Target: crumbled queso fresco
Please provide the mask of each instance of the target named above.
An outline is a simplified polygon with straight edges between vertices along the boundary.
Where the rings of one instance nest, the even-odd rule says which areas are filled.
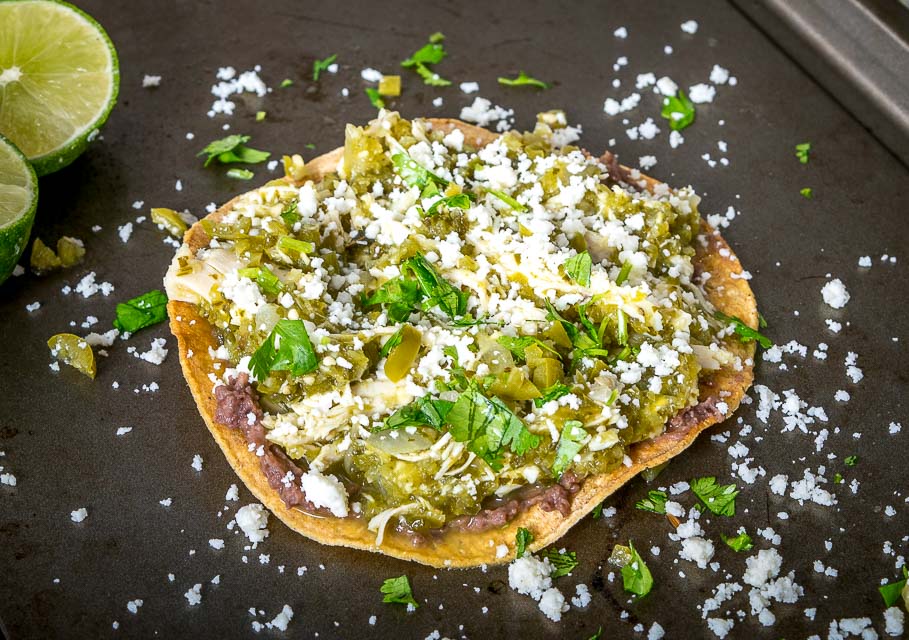
[[[343,159],[337,171],[311,181],[301,160],[296,168],[299,186],[276,182],[242,196],[221,219],[202,221],[211,242],[194,256],[184,246],[165,282],[171,299],[195,302],[216,329],[221,345],[211,356],[230,363],[211,372],[216,386],[248,374],[262,400],[267,438],[308,469],[299,482],[307,501],[337,517],[365,517],[380,545],[389,523],[417,530],[433,529],[481,509],[486,499],[553,482],[567,471],[581,477],[623,465],[627,445],[662,434],[667,420],[697,401],[699,375],[724,364],[742,365],[723,345],[732,328],[719,320],[692,275],[699,226],[698,197],[689,190],[629,191],[608,178],[606,166],[568,144],[576,138],[561,112],[542,113],[533,133],[508,133],[481,149],[459,130],[433,130],[429,121],[404,121],[396,113],[384,112],[366,128],[348,125]],[[301,360],[281,365],[281,346],[299,350]]]

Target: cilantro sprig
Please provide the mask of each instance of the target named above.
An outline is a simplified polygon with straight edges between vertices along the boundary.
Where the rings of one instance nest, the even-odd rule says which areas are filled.
[[[500,85],[516,87],[519,86],[530,86],[545,90],[550,88],[551,84],[532,77],[521,70],[516,78],[498,77],[497,80]]]
[[[400,63],[402,67],[414,70],[423,80],[425,84],[438,87],[452,85],[451,81],[443,78],[430,67],[439,63],[446,57],[447,53],[442,42],[445,36],[438,32],[430,35],[429,42]]]
[[[659,514],[665,514],[666,510],[665,506],[668,499],[666,492],[657,490],[652,490],[648,492],[648,497],[639,501],[635,504],[635,508]]]
[[[318,82],[322,72],[327,71],[330,66],[334,63],[337,58],[337,54],[333,54],[321,60],[318,59],[313,62],[313,72],[312,77],[314,82]]]
[[[542,395],[538,398],[534,398],[534,405],[538,408],[549,402],[557,399],[572,392],[570,387],[560,382],[558,382],[541,391]]]
[[[663,99],[663,104],[661,112],[661,116],[667,120],[671,129],[677,131],[683,130],[694,122],[696,111],[694,105],[688,98],[683,91],[679,90],[675,96],[668,96]]]
[[[773,346],[773,342],[758,331],[749,327],[746,323],[736,316],[729,316],[717,311],[715,317],[728,325],[733,325],[735,334],[737,335],[742,343],[747,343],[753,341],[757,341],[762,348],[767,349]]]
[[[550,575],[554,578],[562,577],[570,574],[578,565],[577,554],[572,551],[561,552],[551,548],[542,553],[543,557],[548,558],[554,569]]]
[[[261,163],[270,157],[270,153],[248,147],[244,144],[251,140],[251,136],[235,134],[213,141],[196,155],[201,156],[207,156],[203,166],[207,167],[215,160],[222,164],[241,163],[252,164]]]
[[[519,526],[516,536],[516,542],[515,546],[516,554],[516,558],[522,557],[525,553],[528,547],[534,540],[534,535],[527,529]]]
[[[411,605],[414,607],[420,607],[414,598],[408,578],[405,574],[399,577],[386,579],[380,588],[381,593],[384,594],[383,603],[395,603]]]
[[[168,300],[167,296],[159,290],[153,290],[122,303],[118,303],[116,307],[116,317],[112,325],[122,333],[134,333],[141,329],[164,321],[167,317],[166,307]]]
[[[283,319],[278,321],[271,333],[253,355],[249,363],[250,369],[259,381],[265,380],[271,371],[290,371],[291,375],[298,376],[314,371],[318,366],[318,358],[312,345],[303,321]]]
[[[471,201],[476,197],[470,193],[460,193],[443,197],[437,200],[426,210],[425,215],[431,218],[438,210],[442,205],[448,209],[458,209],[465,210],[471,207]]]
[[[719,485],[714,477],[694,478],[690,484],[692,490],[710,511],[717,515],[730,516],[735,515],[735,498],[740,492],[734,484],[726,485]]]
[[[592,264],[592,259],[589,253],[585,250],[566,260],[563,266],[567,275],[581,286],[588,287],[590,283]]]

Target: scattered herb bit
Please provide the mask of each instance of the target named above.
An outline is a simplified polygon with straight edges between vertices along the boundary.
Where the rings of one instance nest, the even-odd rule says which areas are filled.
[[[384,358],[397,346],[401,343],[404,329],[402,325],[382,346],[380,350],[380,358]]]
[[[204,166],[208,166],[215,160],[223,164],[238,163],[254,164],[263,162],[271,155],[270,153],[250,148],[244,145],[251,140],[251,136],[235,134],[209,143],[197,156],[207,155]]]
[[[853,455],[846,457],[844,461],[847,467],[853,467],[857,465],[858,461],[858,456],[854,455]]]
[[[498,343],[510,351],[516,357],[521,360],[526,360],[526,348],[535,345],[558,355],[558,352],[550,346],[533,336],[526,336],[514,337],[502,335],[497,340]]]
[[[624,589],[641,597],[647,595],[653,587],[653,578],[647,566],[639,554],[634,547],[630,540],[628,547],[631,555],[630,561],[621,568]]]
[[[759,312],[758,313],[758,323],[759,329],[761,329],[765,328],[769,325],[763,315]]]
[[[812,188],[808,187],[807,187],[800,189],[800,194],[804,197],[810,200],[813,196]]]
[[[453,195],[444,197],[437,200],[427,209],[425,215],[428,217],[434,215],[440,206],[444,205],[447,209],[458,209],[465,210],[470,207],[472,194],[463,193]]]
[[[652,490],[648,492],[648,497],[637,502],[634,506],[638,509],[648,511],[659,514],[665,514],[666,512],[665,505],[668,500],[668,496],[664,491]]]
[[[143,328],[163,322],[167,317],[166,307],[168,300],[166,295],[159,290],[153,290],[122,303],[118,303],[116,307],[116,317],[112,325],[122,333],[134,333]]]
[[[255,174],[251,171],[247,169],[235,168],[230,168],[226,173],[227,177],[235,179],[244,180],[249,180],[253,178]]]
[[[512,197],[501,191],[495,190],[488,190],[487,193],[489,193],[508,205],[514,210],[520,212],[527,212],[527,207]]]
[[[280,88],[287,88],[293,85],[293,81],[290,79],[283,79],[280,84]]]
[[[601,502],[596,505],[592,511],[592,516],[595,520],[602,516],[603,506],[603,502]]]
[[[313,150],[316,149],[316,145],[313,143],[306,143],[304,146],[305,148],[309,150]]]
[[[731,537],[721,534],[721,540],[736,552],[741,552],[750,550],[754,547],[752,539],[748,534],[744,532],[734,537]]]
[[[909,578],[909,571],[903,566],[903,574],[904,578],[902,580],[879,586],[879,591],[885,603],[885,606],[889,608],[897,603],[901,596],[903,589],[905,589]]]
[[[383,603],[396,603],[412,605],[414,607],[420,607],[414,598],[409,581],[405,574],[399,577],[386,579],[383,583],[380,589],[381,593],[385,594],[383,598]]]
[[[603,630],[601,625],[598,629],[588,640],[601,640]]]
[[[465,315],[468,295],[443,278],[426,259],[422,254],[418,253],[416,255],[404,261],[401,266],[402,275],[410,272],[414,275],[426,299],[422,306],[423,311],[437,307],[452,319]]]
[[[397,75],[392,76],[382,76],[378,84],[378,91],[380,95],[390,97],[397,97],[401,95],[401,77]]]
[[[337,58],[337,54],[333,54],[322,60],[317,59],[313,62],[313,72],[312,77],[314,82],[318,82],[322,72],[327,71],[329,66],[333,64]]]
[[[833,480],[834,484],[840,484],[844,482],[844,479],[842,475],[839,472],[835,473],[834,478]]]
[[[747,343],[753,341],[757,341],[762,348],[767,349],[773,346],[773,342],[768,338],[756,330],[751,328],[739,318],[735,316],[729,316],[717,311],[714,316],[719,320],[728,324],[734,325],[734,332],[739,336],[739,340],[743,343]]]
[[[590,285],[590,281],[592,265],[592,258],[586,250],[579,253],[565,261],[564,266],[565,271],[570,278],[582,286],[586,287]]]
[[[381,109],[385,107],[385,104],[378,91],[376,88],[368,87],[365,90],[371,104],[377,109]]]
[[[395,171],[406,185],[411,187],[415,186],[424,189],[432,183],[443,187],[449,185],[448,181],[436,175],[423,167],[407,154],[403,152],[392,155],[392,162]]]
[[[671,129],[678,131],[682,130],[692,124],[695,118],[695,109],[694,105],[687,97],[683,91],[679,90],[677,95],[664,98],[661,112],[661,116],[667,120]]]
[[[293,225],[301,219],[298,209],[298,200],[295,199],[285,205],[281,211],[280,216],[289,227],[293,227]]]
[[[275,296],[283,290],[283,286],[281,282],[273,272],[265,265],[257,267],[244,268],[237,271],[240,277],[246,277],[255,280],[261,291],[267,294]]]
[[[692,491],[699,497],[709,510],[718,515],[731,516],[735,514],[735,499],[739,492],[734,484],[722,485],[717,484],[715,477],[694,478],[690,483]]]
[[[512,79],[504,77],[498,77],[498,83],[507,86],[531,86],[546,90],[552,86],[550,84],[527,75],[524,71],[520,71],[517,77]]]
[[[811,148],[811,142],[806,142],[795,145],[795,154],[801,164],[806,164],[809,162],[809,155]]]
[[[630,274],[632,267],[631,261],[625,261],[615,281],[616,285],[620,285],[624,284],[627,280]]]
[[[371,296],[363,300],[363,305],[368,306],[379,304],[386,304],[386,312],[390,321],[397,323],[407,320],[413,312],[419,309],[423,296],[420,286],[416,281],[402,277],[397,277],[386,282]]]
[[[562,553],[554,549],[550,549],[542,553],[544,557],[549,559],[550,564],[555,568],[550,577],[557,578],[562,577],[570,574],[578,565],[577,556],[575,552],[566,552]]]
[[[469,443],[468,449],[487,462],[494,471],[501,469],[501,453],[506,448],[519,456],[540,445],[540,438],[529,432],[524,424],[502,401],[495,397],[488,398],[472,386],[460,395],[446,416],[452,436],[456,441]]]
[[[444,36],[440,33],[436,33],[430,36],[430,41],[405,60],[400,63],[403,68],[411,68],[423,78],[425,84],[432,86],[448,86],[452,82],[441,77],[430,68],[430,66],[439,63],[447,54],[442,43]]]
[[[258,381],[264,381],[271,371],[290,371],[292,376],[299,376],[314,371],[318,366],[318,360],[303,321],[283,319],[278,321],[271,333],[253,355],[248,366]]]
[[[519,526],[516,536],[516,543],[515,547],[516,551],[516,558],[522,557],[525,553],[527,548],[534,540],[534,535],[527,529]]]
[[[538,398],[534,398],[534,404],[538,409],[550,401],[555,400],[571,392],[571,388],[563,383],[558,382],[543,390],[542,391],[542,396]]]
[[[397,429],[414,426],[428,426],[440,431],[445,424],[447,416],[455,402],[436,398],[427,395],[421,397],[409,404],[398,409],[385,420],[380,430]]]
[[[258,122],[264,121],[267,115],[265,111],[257,111],[255,117],[255,121]]]
[[[560,476],[564,470],[570,466],[574,458],[582,448],[582,443],[588,434],[584,428],[582,422],[575,420],[569,420],[564,423],[561,431],[558,443],[558,447],[552,469],[554,476]]]

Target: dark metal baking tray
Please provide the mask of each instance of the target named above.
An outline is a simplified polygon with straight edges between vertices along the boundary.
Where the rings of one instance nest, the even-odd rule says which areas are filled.
[[[736,623],[734,637],[780,638],[825,634],[831,618],[869,616],[883,630],[879,579],[896,577],[893,558],[881,552],[885,539],[906,554],[905,460],[909,433],[905,308],[909,302],[909,227],[905,224],[907,171],[873,135],[733,6],[727,3],[553,2],[507,0],[499,3],[226,1],[135,2],[90,0],[80,3],[109,30],[121,56],[122,86],[118,105],[97,142],[73,166],[42,180],[36,235],[50,241],[65,233],[85,239],[89,255],[84,266],[59,274],[12,278],[0,290],[0,463],[19,478],[16,488],[0,487],[0,616],[10,638],[85,637],[252,637],[250,606],[274,616],[286,602],[296,611],[287,636],[324,638],[425,636],[587,638],[602,626],[605,637],[646,637],[633,627],[660,622],[669,637],[710,637],[697,607],[727,573],[739,581],[746,559],[721,545],[718,534],[771,526],[781,535],[785,571],[793,570],[807,593],[796,605],[773,605],[778,624],[766,629],[752,619]],[[614,518],[582,521],[559,543],[578,552],[580,567],[559,583],[568,594],[579,581],[589,585],[594,599],[586,610],[571,610],[558,625],[546,620],[531,600],[508,589],[505,568],[444,572],[357,551],[321,546],[293,534],[272,517],[269,540],[256,552],[243,552],[244,540],[224,529],[236,506],[252,501],[247,491],[225,511],[224,492],[236,480],[199,417],[179,370],[173,339],[162,325],[112,347],[93,382],[68,369],[52,374],[44,341],[93,314],[109,327],[115,302],[158,287],[173,252],[149,223],[139,224],[125,246],[116,227],[158,205],[203,212],[207,202],[223,202],[246,186],[202,167],[195,154],[230,121],[231,132],[252,134],[258,148],[315,155],[342,144],[344,122],[366,122],[373,114],[358,73],[369,66],[390,72],[433,31],[444,31],[450,56],[438,70],[457,81],[478,80],[482,95],[516,110],[516,126],[531,127],[535,112],[560,106],[584,129],[582,144],[597,152],[615,137],[615,149],[629,165],[651,153],[660,160],[650,173],[675,185],[693,184],[704,196],[703,212],[742,211],[725,234],[753,278],[752,284],[775,341],[830,344],[828,361],[792,359],[789,372],[760,363],[757,380],[778,391],[794,387],[804,399],[827,408],[832,433],[823,454],[816,454],[813,438],[760,424],[751,405],[735,416],[756,428],[744,441],[770,476],[824,465],[862,483],[857,496],[837,486],[838,507],[803,506],[770,493],[765,480],[743,486],[734,520],[710,519],[707,528],[723,568],[718,574],[680,561],[665,519],[632,508],[649,487],[637,479],[606,502],[619,510]],[[626,95],[637,73],[669,74],[684,86],[704,81],[715,62],[730,69],[739,84],[720,88],[713,103],[699,106],[696,124],[684,131],[685,144],[671,151],[665,137],[633,143],[619,117],[604,116],[604,98]],[[232,119],[207,118],[216,69],[229,64],[242,71],[258,64],[270,87],[289,77],[295,86],[240,103]],[[660,557],[646,556],[657,587],[638,603],[606,578],[611,547],[630,538],[642,549],[660,546]],[[727,479],[731,461],[724,446],[703,437],[663,472],[657,486],[712,473]],[[436,91],[406,75],[405,94],[395,105],[406,115],[454,115],[473,98],[453,87]],[[381,580],[407,573],[422,605],[414,614],[381,602]],[[90,270],[117,287],[112,297],[84,299],[60,293]],[[549,92],[520,91],[498,86],[494,78],[523,69],[556,84]],[[820,289],[829,272],[845,281],[853,300],[838,313],[821,303]],[[160,368],[137,359],[126,349],[166,335],[171,353]],[[313,59],[338,52],[341,71],[313,87],[307,80]],[[866,378],[859,386],[846,381],[842,364],[848,350],[857,352]],[[649,115],[661,123],[655,98],[626,117],[635,125]],[[730,166],[709,168],[701,155],[717,157],[720,140],[727,142]],[[202,605],[190,607],[182,595],[195,583],[204,584]],[[811,163],[797,163],[794,144],[812,141]],[[840,570],[837,580],[814,572],[815,558]],[[142,89],[143,74],[163,75],[160,88]],[[70,511],[85,506],[90,517],[79,525],[70,522]],[[826,331],[825,317],[844,322],[840,336]],[[678,29],[687,18],[700,23],[694,37]],[[831,400],[840,387],[853,394],[847,406]],[[901,435],[887,435],[888,421],[906,424]],[[201,474],[190,468],[195,453],[205,458]],[[143,599],[137,616],[127,612],[127,601]],[[860,465],[846,470],[841,460],[858,454]],[[208,547],[210,537],[227,540],[221,552]],[[856,267],[863,254],[873,258],[871,270]],[[612,71],[619,56],[628,56],[629,66]],[[629,30],[624,41],[611,35],[621,25]],[[161,386],[154,394],[140,389],[153,380]],[[895,518],[881,513],[887,503],[898,508]],[[879,262],[884,252],[898,257],[897,264]],[[269,112],[264,123],[253,122],[258,109]],[[35,300],[43,306],[31,315],[24,307]],[[114,435],[120,425],[134,427],[125,437]],[[811,201],[798,194],[806,185],[814,190]],[[749,607],[740,595],[731,612]],[[802,611],[817,607],[814,623]]]

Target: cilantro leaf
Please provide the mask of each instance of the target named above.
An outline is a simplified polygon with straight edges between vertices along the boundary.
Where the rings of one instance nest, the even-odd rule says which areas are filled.
[[[284,206],[280,214],[281,217],[287,225],[291,227],[301,219],[298,209],[298,200],[295,199]]]
[[[641,597],[647,595],[653,587],[653,578],[646,564],[632,544],[630,540],[628,547],[631,555],[630,561],[622,567],[621,571],[624,589]]]
[[[623,264],[619,273],[615,281],[616,285],[620,285],[624,284],[627,280],[633,267],[632,263],[626,260]]]
[[[664,491],[652,490],[648,492],[648,497],[637,502],[634,506],[638,509],[648,511],[659,514],[665,514],[666,512],[665,505],[668,500],[668,496]]]
[[[449,86],[452,82],[443,78],[428,66],[439,63],[446,57],[447,53],[442,43],[444,36],[438,32],[431,35],[428,43],[419,49],[406,59],[401,62],[402,67],[412,69],[420,75],[425,84],[432,86]]]
[[[752,539],[748,534],[743,532],[733,538],[721,533],[721,539],[732,549],[737,552],[747,551],[752,549],[754,545]]]
[[[271,371],[290,371],[292,376],[299,376],[314,371],[318,366],[318,359],[312,345],[303,321],[283,319],[278,321],[271,333],[253,355],[249,363],[250,369],[259,381],[265,380]]]
[[[392,161],[395,171],[406,185],[411,187],[416,186],[423,189],[431,183],[441,186],[448,186],[448,181],[436,175],[423,167],[410,156],[406,152],[397,153],[392,156]]]
[[[410,278],[397,277],[386,282],[371,296],[363,300],[363,305],[368,306],[379,304],[386,304],[386,312],[388,317],[392,322],[397,323],[407,320],[413,312],[419,309],[420,303],[424,297],[419,284]]]
[[[387,357],[390,352],[402,342],[404,327],[403,325],[397,329],[397,330],[382,346],[380,350],[380,358]]]
[[[602,627],[601,625],[598,629],[588,640],[601,640],[603,631]]]
[[[385,103],[381,96],[376,88],[370,87],[366,87],[365,91],[371,104],[377,109],[381,109],[385,107]]]
[[[552,548],[542,553],[543,557],[548,558],[554,570],[550,575],[554,578],[562,577],[570,574],[578,565],[577,556],[575,552],[568,552],[562,553]]]
[[[534,405],[538,408],[551,401],[559,398],[571,392],[571,387],[559,382],[541,391],[542,396],[538,398],[534,398]]]
[[[293,81],[290,79],[283,79],[280,84],[280,88],[287,88],[293,85]]]
[[[904,577],[902,580],[882,585],[878,588],[881,595],[884,600],[886,607],[890,607],[897,603],[901,596],[903,590],[906,586],[909,579],[909,571],[903,566],[903,573]]]
[[[490,189],[486,191],[508,205],[514,210],[520,212],[525,212],[528,210],[527,206],[519,202],[515,199],[504,192]]]
[[[661,116],[667,120],[671,129],[678,131],[682,130],[689,126],[695,120],[695,109],[694,105],[680,89],[675,96],[669,96],[664,98],[661,112]]]
[[[425,214],[427,217],[435,214],[440,206],[444,205],[449,209],[455,208],[465,210],[469,208],[473,197],[470,193],[460,193],[453,195],[444,197],[437,200],[429,207]]]
[[[554,476],[560,476],[564,470],[570,466],[574,458],[582,448],[582,441],[588,435],[581,422],[576,420],[568,420],[563,425],[558,442],[557,450],[552,470]]]
[[[501,469],[501,453],[507,448],[517,455],[522,455],[532,448],[539,446],[541,438],[529,432],[521,420],[497,398],[489,398],[482,394],[474,385],[458,396],[446,417],[453,439],[460,442],[468,442],[468,449],[487,462],[493,470]]]
[[[546,90],[552,86],[550,84],[527,75],[524,71],[520,71],[517,77],[512,79],[504,77],[498,77],[497,79],[498,83],[507,86],[531,86]]]
[[[525,336],[515,337],[502,335],[497,338],[498,343],[509,350],[514,356],[521,360],[526,360],[526,355],[525,351],[527,347],[536,345],[557,355],[559,355],[555,349],[534,336]]]
[[[534,540],[534,535],[527,529],[519,526],[516,536],[516,558],[521,558],[525,553],[528,545],[530,545]]]
[[[563,327],[568,337],[574,345],[580,332],[576,325],[559,314],[552,303],[548,299],[544,302],[548,311],[547,316],[547,320],[554,321],[558,321]]]
[[[197,156],[207,155],[204,166],[208,166],[215,160],[223,164],[238,163],[256,164],[262,162],[270,157],[270,153],[246,147],[245,143],[250,140],[251,136],[234,134],[209,143]]]
[[[383,602],[388,603],[396,603],[413,605],[415,607],[419,606],[413,596],[410,584],[406,574],[399,577],[386,579],[383,583],[380,589],[381,593],[385,594],[383,598]]]
[[[283,286],[281,282],[273,272],[264,264],[259,267],[245,268],[238,271],[239,277],[246,277],[255,280],[263,293],[272,295],[276,295],[283,290]]]
[[[454,402],[425,395],[398,409],[385,420],[380,430],[396,429],[413,426],[428,426],[437,430],[441,430],[452,407]]]
[[[731,516],[735,514],[735,499],[739,492],[734,484],[724,485],[717,484],[715,477],[694,478],[690,483],[692,491],[700,498],[710,511],[718,515]]]
[[[563,266],[567,275],[573,280],[582,286],[586,287],[590,285],[590,281],[592,265],[592,260],[590,254],[585,250],[566,260]]]
[[[405,261],[401,266],[401,273],[411,272],[416,279],[423,294],[426,298],[422,305],[423,310],[428,310],[438,306],[441,311],[453,319],[466,313],[468,295],[443,278],[426,259],[422,254],[418,253]]]
[[[439,87],[450,86],[452,82],[442,77],[423,64],[419,64],[414,67],[416,72],[420,75],[426,85]]]
[[[844,460],[846,466],[853,467],[857,465],[858,461],[858,456],[854,455],[850,455],[852,456],[847,456]]]
[[[801,164],[806,164],[809,162],[809,154],[811,150],[811,142],[806,142],[795,145],[795,154]]]
[[[592,518],[596,519],[602,516],[603,506],[603,502],[601,502],[596,505],[592,511]]]
[[[166,307],[168,300],[166,294],[158,290],[153,290],[122,303],[118,303],[116,307],[116,317],[112,325],[122,333],[134,333],[141,329],[164,321],[167,317]]]
[[[329,66],[333,64],[337,58],[337,54],[333,54],[326,58],[321,60],[318,59],[313,62],[313,81],[318,82],[321,74],[323,71],[327,71]]]
[[[807,187],[800,189],[800,194],[807,199],[811,199],[813,197],[813,193],[812,188],[808,187]]]
[[[739,336],[739,340],[743,343],[747,343],[756,340],[762,348],[767,349],[773,346],[773,342],[768,338],[756,330],[751,328],[736,316],[729,316],[717,311],[715,317],[728,325],[734,325],[734,332]]]

